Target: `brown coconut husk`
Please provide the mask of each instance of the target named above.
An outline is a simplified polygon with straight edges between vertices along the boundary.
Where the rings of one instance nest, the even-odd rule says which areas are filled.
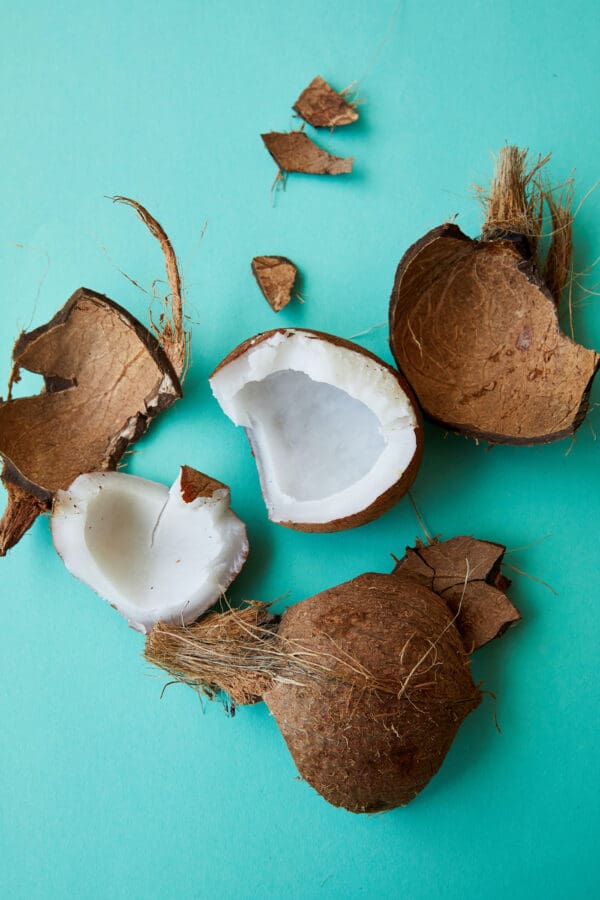
[[[559,296],[570,275],[572,247],[572,187],[569,181],[562,189],[549,186],[539,174],[548,157],[528,165],[526,152],[507,146],[501,153],[491,190],[483,196],[487,212],[481,240],[471,240],[455,224],[447,223],[427,233],[408,250],[399,264],[390,303],[390,345],[399,367],[412,386],[426,415],[446,428],[495,443],[530,444],[554,441],[574,433],[587,413],[590,385],[600,362],[598,354],[573,342],[560,329],[557,310]],[[544,255],[543,238],[544,209],[548,210],[552,223],[549,248]]]
[[[353,158],[343,158],[334,156],[321,148],[301,130],[289,132],[271,132],[260,135],[264,143],[281,172],[286,173],[292,172],[319,175],[335,175],[348,174],[352,172]]]
[[[171,676],[211,695],[224,691],[237,703],[253,703],[263,698],[274,715],[301,774],[329,802],[356,812],[372,812],[408,803],[424,787],[439,768],[464,717],[479,704],[482,695],[470,676],[467,647],[491,639],[480,624],[493,620],[498,600],[481,587],[500,592],[509,584],[500,573],[503,546],[464,537],[410,550],[391,575],[368,573],[308,599],[288,609],[280,619],[270,615],[268,605],[256,603],[243,610],[212,613],[188,628],[159,623],[147,638],[145,658],[166,670]],[[518,618],[518,611],[504,607],[505,620]],[[492,615],[484,613],[485,604],[491,603]]]
[[[273,310],[277,313],[290,302],[298,271],[294,263],[285,256],[255,256],[251,263],[252,273],[263,295]]]
[[[356,121],[359,117],[355,104],[347,100],[343,92],[338,93],[320,76],[316,76],[303,91],[293,105],[293,109],[307,122],[315,127],[324,127],[333,128],[350,124]]]
[[[151,334],[134,316],[110,299],[87,288],[80,288],[48,323],[20,336],[13,349],[13,365],[7,401],[0,401],[0,454],[3,459],[2,479],[8,491],[8,502],[0,524],[0,557],[16,544],[41,512],[49,508],[55,491],[67,488],[81,473],[115,469],[129,446],[145,432],[153,418],[183,394],[179,375],[184,373],[188,337],[182,324],[180,282],[173,250],[156,220],[136,201],[117,198],[133,206],[162,244],[173,292],[179,298],[174,302],[172,320],[163,319]],[[10,387],[18,381],[21,368],[44,376],[44,390],[35,397],[12,398]]]
[[[192,625],[184,627],[161,622],[153,628],[146,640],[145,657],[149,662],[166,670],[174,680],[182,681],[212,698],[223,691],[236,704],[252,704],[258,702],[282,667],[281,653],[277,651],[275,639],[278,619],[270,614],[268,604],[256,602],[241,610],[231,609],[224,613],[210,612]]]

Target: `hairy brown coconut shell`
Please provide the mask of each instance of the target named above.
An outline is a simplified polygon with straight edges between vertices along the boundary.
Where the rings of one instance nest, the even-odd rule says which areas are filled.
[[[382,811],[407,804],[422,790],[439,769],[464,718],[480,703],[480,692],[471,678],[468,657],[448,606],[437,594],[420,584],[391,575],[369,573],[316,595],[285,611],[277,634],[282,644],[326,660],[335,660],[336,676],[317,677],[302,684],[277,683],[263,695],[280,728],[302,777],[330,803],[359,813]]]
[[[399,263],[390,302],[390,346],[400,369],[413,388],[427,417],[449,429],[496,443],[531,444],[555,441],[573,433],[586,415],[590,386],[600,361],[597,353],[576,344],[561,331],[555,301],[521,239],[471,240],[453,223],[434,228],[409,248]]]

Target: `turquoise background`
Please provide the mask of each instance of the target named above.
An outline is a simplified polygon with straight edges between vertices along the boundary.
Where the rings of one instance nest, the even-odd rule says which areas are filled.
[[[207,386],[207,374],[233,346],[253,333],[282,324],[315,327],[349,337],[384,321],[396,263],[410,242],[457,211],[462,229],[476,235],[481,215],[470,185],[489,178],[492,153],[507,140],[553,156],[551,174],[561,180],[576,166],[578,201],[600,176],[598,18],[593,2],[416,2],[198,2],[9,2],[3,0],[0,33],[1,311],[0,384],[8,379],[11,344],[21,328],[44,323],[80,284],[105,293],[146,319],[147,297],[119,275],[118,266],[146,287],[163,273],[161,251],[130,210],[111,205],[103,196],[122,193],[142,200],[168,230],[181,260],[193,329],[193,364],[182,401],[157,421],[129,459],[128,471],[170,483],[185,462],[231,484],[234,509],[247,521],[252,553],[230,596],[294,602],[367,570],[382,571],[421,531],[407,498],[378,522],[334,536],[296,534],[268,523],[245,436],[222,415]],[[333,809],[302,781],[264,704],[239,710],[233,720],[183,686],[170,687],[159,700],[165,678],[142,661],[143,639],[91,591],[70,577],[52,548],[47,521],[42,519],[0,565],[2,615],[0,711],[0,896],[15,898],[353,898],[590,897],[599,895],[598,652],[598,411],[597,404],[575,440],[533,449],[484,447],[427,427],[425,459],[413,492],[430,530],[446,537],[466,532],[507,544],[510,564],[550,583],[557,593],[515,573],[511,594],[523,613],[523,624],[473,658],[473,674],[497,695],[498,734],[489,697],[464,724],[438,777],[408,808],[366,818]],[[290,104],[317,72],[341,88],[357,78],[364,101],[358,126],[319,136],[329,150],[356,157],[355,174],[338,180],[291,176],[285,193],[269,196],[275,169],[258,133],[293,126]],[[304,304],[294,303],[275,318],[250,278],[249,259],[259,253],[288,254],[302,268]],[[600,255],[600,192],[595,192],[576,217],[576,266],[581,271]],[[575,310],[576,334],[588,346],[600,347],[600,307],[593,297]],[[389,361],[385,327],[359,339]],[[18,391],[38,389],[33,376]]]

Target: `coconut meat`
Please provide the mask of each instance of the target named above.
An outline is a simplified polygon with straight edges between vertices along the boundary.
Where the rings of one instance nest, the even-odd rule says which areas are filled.
[[[80,475],[68,489],[57,493],[52,513],[52,534],[55,546],[70,572],[111,603],[128,621],[133,628],[146,633],[160,620],[188,624],[216,602],[243,566],[248,550],[245,525],[229,508],[229,490],[221,484],[210,496],[199,496],[187,502],[182,498],[181,473],[172,488],[145,479],[117,472]]]
[[[368,507],[401,477],[416,452],[416,418],[411,402],[392,372],[370,357],[305,331],[279,331],[261,340],[260,336],[241,354],[221,367],[211,378],[212,391],[225,412],[236,424],[245,427],[255,456],[263,492],[271,520],[280,522],[323,523],[350,516]]]

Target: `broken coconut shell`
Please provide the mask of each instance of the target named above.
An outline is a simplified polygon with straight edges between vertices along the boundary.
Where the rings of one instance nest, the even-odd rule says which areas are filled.
[[[9,491],[9,502],[2,524],[0,555],[17,542],[59,488],[65,488],[82,472],[115,468],[127,447],[145,431],[153,417],[181,396],[181,385],[172,365],[156,338],[126,310],[106,297],[86,288],[77,290],[50,322],[20,336],[13,350],[14,382],[21,367],[44,376],[45,389],[37,396],[0,401],[0,452],[4,461],[3,480]]]
[[[57,490],[53,505],[51,527],[55,548],[70,572],[111,604],[134,629],[146,633],[159,621],[188,624],[217,602],[242,568],[249,551],[245,525],[230,508],[230,492],[228,486],[184,465],[172,487],[120,472],[101,472],[80,475],[66,490]]]
[[[262,697],[276,719],[300,773],[328,802],[362,814],[407,805],[437,772],[464,718],[480,703],[481,693],[470,674],[465,638],[455,603],[444,596],[470,559],[462,587],[485,583],[474,576],[493,578],[500,585],[501,546],[460,537],[428,547],[432,552],[428,562],[420,556],[410,557],[391,575],[368,573],[316,595],[288,609],[280,618],[269,615],[268,605],[254,602],[246,609],[210,614],[188,629],[159,623],[147,638],[145,657],[177,678],[212,696],[224,690],[234,703],[254,703]],[[440,580],[441,594],[432,588],[435,579]]]
[[[332,128],[350,124],[358,119],[359,115],[355,107],[345,99],[344,92],[338,93],[320,76],[316,76],[304,90],[293,105],[293,109],[307,122],[315,127],[327,127]]]
[[[494,183],[486,200],[488,213],[481,240],[472,240],[452,223],[433,229],[407,250],[398,267],[390,303],[390,345],[398,366],[412,386],[426,415],[446,428],[495,443],[532,444],[558,440],[575,432],[586,414],[591,383],[600,362],[598,354],[575,343],[560,330],[556,304],[569,274],[572,218],[570,192],[563,201],[557,200],[553,189],[532,179],[547,160],[540,160],[528,171],[525,152],[508,146],[501,153]],[[541,259],[542,219],[540,211],[544,203],[549,207],[555,231],[545,262]]]
[[[0,523],[0,557],[16,544],[36,519],[48,507],[55,490],[66,487],[80,473],[115,468],[128,446],[145,431],[153,417],[179,397],[189,357],[190,333],[184,328],[182,286],[176,256],[169,238],[159,222],[137,201],[120,195],[112,200],[132,207],[161,246],[171,294],[163,298],[163,309],[156,324],[150,313],[151,333],[122,307],[102,295],[85,288],[78,289],[51,321],[27,334],[22,332],[15,345],[7,401],[0,400],[0,454],[3,458],[2,480],[8,492],[8,502]],[[39,396],[12,400],[12,385],[18,381],[21,367],[44,376],[45,387]]]
[[[504,592],[511,582],[502,575],[500,568],[506,549],[503,545],[463,536],[440,542],[435,542],[425,545],[418,543],[415,548],[407,548],[405,556],[396,563],[394,574],[412,579],[438,593],[447,603],[456,616],[456,626],[469,653],[501,635],[520,620],[520,614]]]
[[[255,279],[263,295],[273,310],[277,313],[290,302],[298,270],[294,263],[285,256],[257,256],[252,259],[251,269]]]
[[[314,532],[336,531],[363,525],[384,513],[406,493],[416,476],[422,454],[422,426],[411,391],[393,368],[357,344],[321,332],[293,328],[273,330],[254,336],[234,349],[209,377],[212,391],[225,413],[238,425],[244,426],[256,461],[262,491],[270,519],[288,528]]]
[[[267,149],[281,171],[320,175],[335,175],[352,173],[353,158],[343,158],[334,156],[321,148],[308,137],[302,130],[289,132],[271,132],[260,135]]]

